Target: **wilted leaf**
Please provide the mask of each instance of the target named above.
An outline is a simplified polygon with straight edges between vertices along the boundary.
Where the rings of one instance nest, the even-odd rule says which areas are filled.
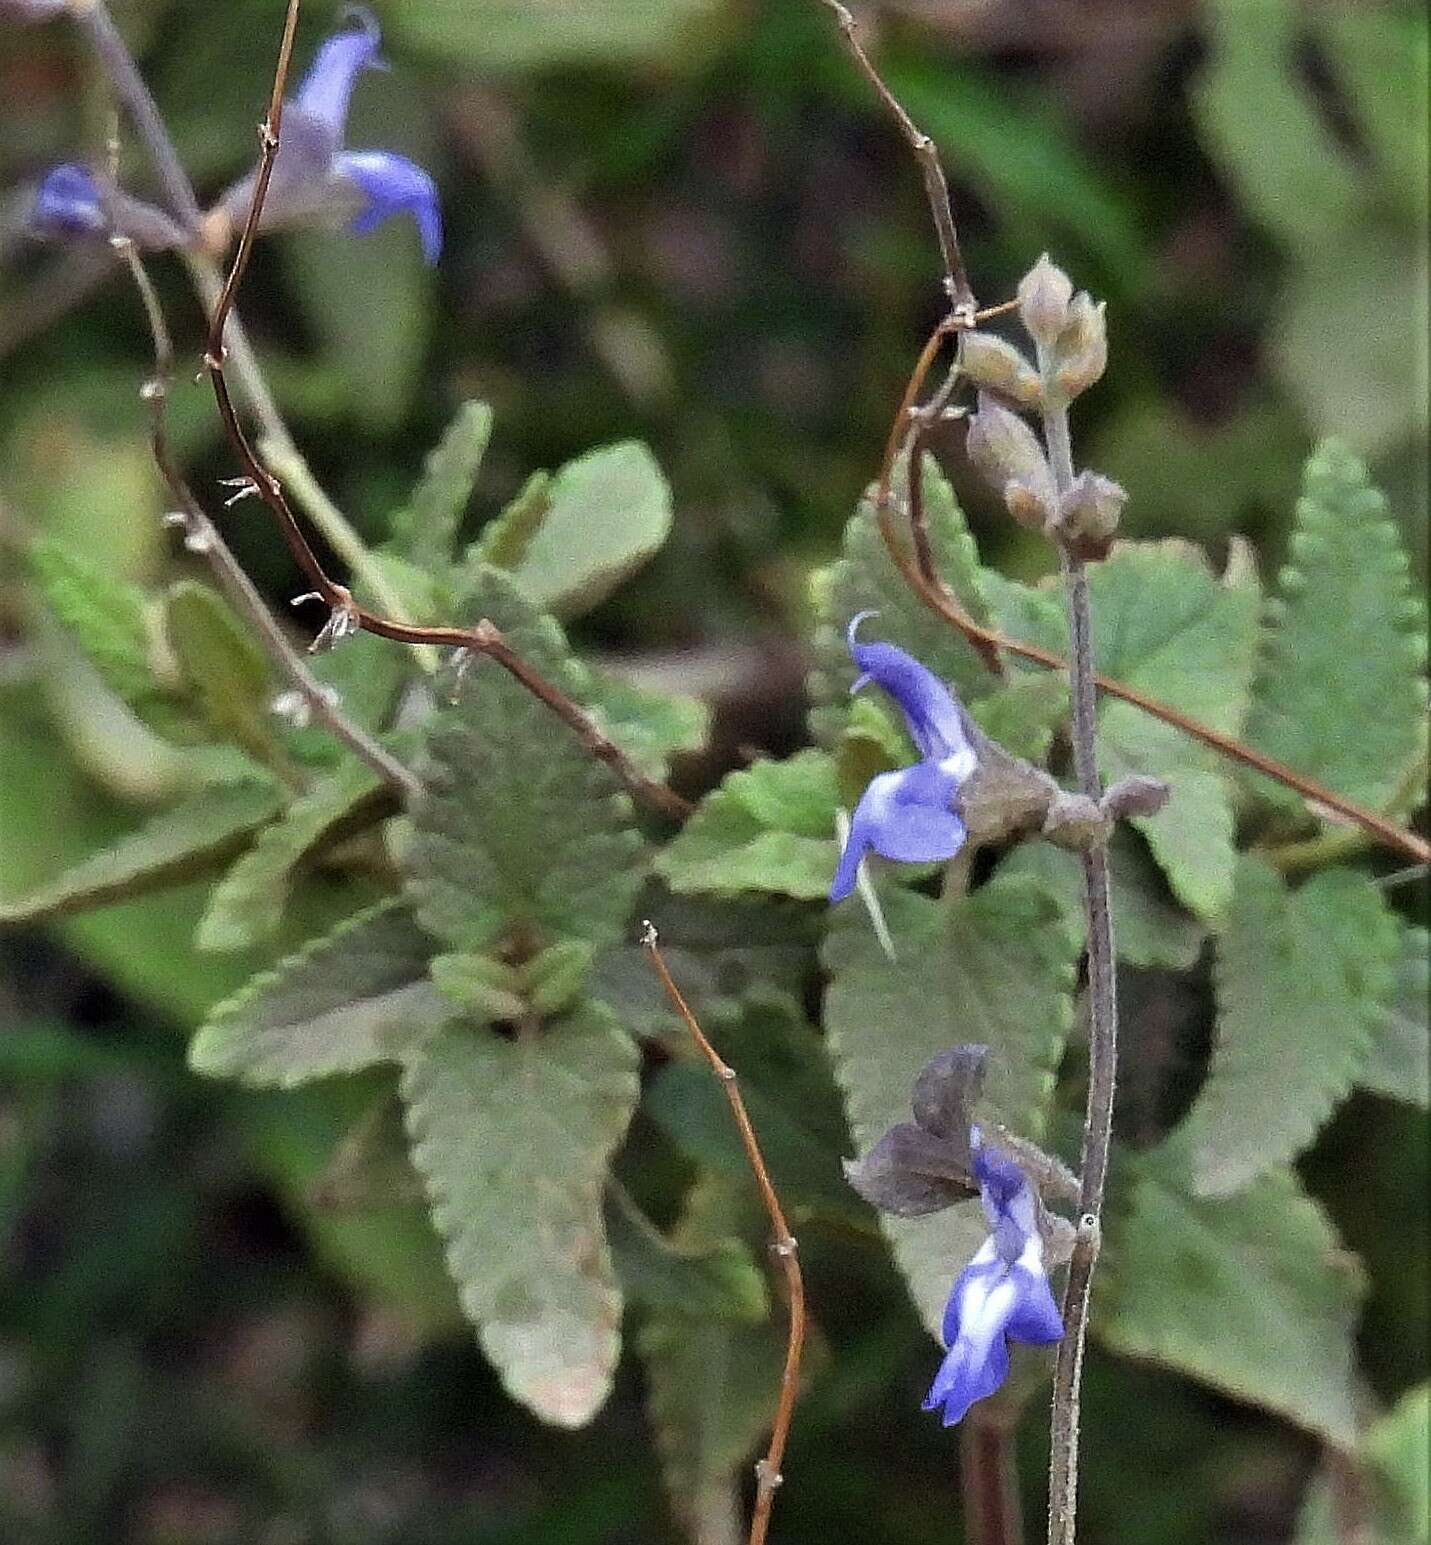
[[[1263,1170],[1291,1159],[1305,1146],[1350,1087],[1368,1058],[1376,1006],[1390,995],[1395,926],[1377,891],[1366,878],[1349,870],[1328,870],[1292,894],[1272,868],[1250,855],[1239,860],[1232,906],[1216,947],[1217,1037],[1209,1077],[1184,1127],[1198,1192],[1218,1195],[1238,1189]]]
[[[1094,1289],[1094,1331],[1111,1350],[1146,1359],[1270,1410],[1344,1448],[1355,1441],[1357,1426],[1353,1338],[1362,1286],[1355,1259],[1342,1253],[1325,1216],[1288,1171],[1272,1171],[1233,1197],[1192,1198],[1181,1185],[1174,1154],[1140,1165],[1126,1202],[1106,1225],[1104,1250]]]
[[[586,1424],[605,1401],[619,1354],[621,1299],[605,1238],[601,1202],[609,1158],[625,1131],[638,1096],[636,1047],[599,1005],[590,1003],[570,1016],[510,1040],[482,1027],[456,1024],[407,1055],[402,1086],[415,1165],[423,1176],[463,1304],[508,1392],[544,1420],[569,1428]]]
[[[380,1062],[396,1060],[410,1043],[436,1031],[455,1012],[428,980],[427,965],[435,945],[414,923],[410,910],[396,898],[357,915],[252,981],[216,1009],[191,1042],[188,1061],[195,1071],[215,1077],[233,1077],[252,1084],[288,1087],[316,1078],[355,1071]]]
[[[594,451],[563,466],[535,498],[529,492],[485,530],[472,552],[475,562],[508,570],[534,605],[565,619],[589,610],[659,550],[670,531],[672,516],[669,486],[647,447],[629,440]]]

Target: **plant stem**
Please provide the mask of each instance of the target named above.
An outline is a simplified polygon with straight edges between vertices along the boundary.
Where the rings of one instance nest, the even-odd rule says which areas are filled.
[[[1089,1079],[1080,1164],[1080,1217],[1063,1305],[1065,1333],[1058,1350],[1055,1372],[1049,1480],[1048,1545],[1075,1545],[1080,1395],[1090,1289],[1101,1237],[1101,1216],[1110,1145],[1117,1070],[1117,1013],[1114,942],[1106,848],[1098,846],[1081,852],[1088,947]],[[1068,543],[1059,543],[1069,625],[1072,736],[1075,770],[1081,792],[1096,802],[1103,796],[1096,754],[1096,700],[1090,598],[1086,566]],[[1062,494],[1074,481],[1067,404],[1058,392],[1045,350],[1040,345],[1039,358],[1046,405],[1043,418],[1046,445],[1056,487]]]
[[[1022,1545],[1023,1533],[1021,1511],[1014,1460],[1014,1431],[1008,1425],[982,1417],[977,1407],[962,1422],[960,1432],[961,1466],[961,1496],[969,1545]]]

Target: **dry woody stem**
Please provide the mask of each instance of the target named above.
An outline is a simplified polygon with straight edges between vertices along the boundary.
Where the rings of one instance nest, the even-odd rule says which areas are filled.
[[[738,1085],[737,1072],[724,1061],[706,1036],[671,976],[660,953],[656,928],[649,922],[644,923],[642,942],[665,990],[698,1049],[722,1085],[773,1233],[773,1248],[783,1270],[787,1288],[789,1332],[778,1401],[767,1452],[756,1468],[757,1488],[747,1545],[764,1545],[776,1491],[782,1481],[781,1466],[797,1394],[806,1327],[804,1288],[797,1246],[776,1193]]]

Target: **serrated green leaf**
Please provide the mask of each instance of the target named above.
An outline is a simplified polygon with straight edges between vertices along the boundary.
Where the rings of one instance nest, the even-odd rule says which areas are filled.
[[[1264,1170],[1296,1156],[1351,1087],[1366,1060],[1372,1039],[1374,1008],[1389,996],[1396,939],[1393,920],[1369,880],[1349,870],[1328,870],[1291,893],[1274,870],[1256,857],[1244,856],[1238,863],[1233,900],[1217,949],[1215,972],[1218,1005],[1217,1038],[1209,1077],[1183,1129],[1192,1159],[1195,1190],[1217,1196],[1238,1189]]]
[[[1342,1253],[1327,1219],[1289,1171],[1271,1171],[1234,1196],[1214,1199],[1189,1196],[1181,1182],[1176,1154],[1141,1163],[1125,1201],[1105,1224],[1105,1242],[1094,1289],[1094,1333],[1113,1351],[1154,1362],[1210,1385],[1240,1400],[1266,1408],[1344,1448],[1354,1442],[1357,1426],[1353,1338],[1362,1286],[1355,1259]]]
[[[770,1304],[766,1282],[749,1248],[735,1238],[712,1240],[699,1246],[681,1243],[662,1234],[620,1187],[609,1187],[605,1221],[611,1250],[625,1298],[649,1309],[699,1322],[711,1319],[761,1324],[769,1318]]]
[[[369,766],[352,758],[294,800],[278,820],[265,827],[252,847],[239,858],[213,891],[195,934],[199,949],[219,951],[248,949],[272,937],[280,926],[298,868],[318,847],[353,833],[391,807],[391,795]]]
[[[606,766],[594,760],[552,712],[491,661],[477,660],[465,671],[455,703],[445,699],[428,726],[426,754],[418,771],[425,788],[413,805],[413,837],[403,858],[423,925],[461,951],[480,952],[514,934],[529,935],[532,947],[575,936],[599,945],[622,937],[642,875],[644,846],[631,820],[629,801]],[[508,577],[489,569],[479,571],[465,614],[492,620],[522,659],[579,702],[582,698],[580,674],[572,668],[559,627],[532,607]]]
[[[273,785],[249,782],[205,787],[24,897],[0,902],[0,923],[33,922],[135,896],[211,873],[240,851],[282,809],[282,797]]]
[[[659,854],[654,867],[677,892],[733,893],[743,891],[766,891],[809,900],[827,895],[838,856],[833,815],[839,800],[834,763],[824,752],[808,750],[782,761],[762,761],[727,776],[719,787],[706,796],[681,831]]]
[[[310,668],[319,681],[334,694],[346,717],[371,733],[379,733],[386,729],[409,669],[409,655],[400,646],[365,631],[344,640],[341,648],[325,651],[310,658]],[[350,754],[323,724],[312,722],[285,735],[285,743],[294,756],[305,763],[333,766]]]
[[[1254,745],[1337,791],[1380,809],[1401,781],[1424,736],[1426,695],[1424,611],[1413,597],[1406,558],[1382,496],[1370,485],[1364,465],[1341,445],[1328,441],[1308,460],[1288,564],[1280,576],[1272,628],[1246,735]],[[1257,792],[1282,805],[1299,807],[1301,798],[1259,779]]]
[[[709,738],[712,716],[709,706],[695,697],[639,687],[605,673],[593,671],[587,675],[592,712],[600,728],[623,749],[645,776],[664,781],[673,754],[692,753],[703,750]]]
[[[466,953],[436,955],[429,963],[429,971],[434,985],[441,994],[468,1017],[481,1023],[519,1019],[528,1012],[528,1006],[519,993],[520,982],[517,971],[506,963],[481,955]]]
[[[1373,1032],[1369,1056],[1358,1081],[1366,1088],[1383,1095],[1427,1108],[1431,1103],[1431,1038],[1428,1034],[1428,1003],[1431,999],[1431,934],[1424,928],[1401,927],[1394,969],[1394,987],[1388,1002],[1373,1004]]]
[[[198,729],[178,695],[159,679],[155,667],[153,639],[147,618],[149,603],[143,589],[114,575],[105,565],[85,559],[54,538],[36,538],[27,551],[30,567],[47,604],[106,684],[143,722],[158,733],[181,742],[198,738]]]
[[[970,714],[985,734],[1014,756],[1041,764],[1047,755],[1055,733],[1068,717],[1070,701],[1067,680],[1062,674],[1048,671],[1019,671],[1005,684],[971,705]]]
[[[400,1057],[406,1047],[453,1017],[453,1010],[428,979],[427,968],[434,946],[401,901],[393,898],[355,916],[247,984],[215,1009],[190,1043],[189,1064],[197,1072],[216,1077],[233,1077],[249,1084],[290,1087],[312,1079],[351,1072]]]
[[[669,533],[672,517],[669,486],[649,450],[640,442],[626,441],[594,451],[563,466],[536,496],[529,485],[517,502],[484,531],[473,552],[474,561],[508,569],[534,605],[566,619],[592,608],[660,549]]]
[[[1139,840],[1125,832],[1116,832],[1108,846],[1115,942],[1119,959],[1133,966],[1185,969],[1197,962],[1207,932],[1204,927],[1173,900],[1162,877]],[[1043,842],[1025,841],[1003,862],[999,872],[1009,877],[1029,876],[1060,902],[1068,926],[1082,938],[1084,931],[1082,870],[1076,856]]]
[[[862,1155],[896,1122],[908,1120],[914,1079],[928,1059],[962,1041],[991,1047],[985,1097],[1011,1130],[1036,1139],[1042,1130],[1065,1039],[1072,1025],[1077,942],[1058,903],[1032,880],[996,877],[973,894],[938,902],[890,887],[882,897],[898,959],[888,960],[861,910],[839,908],[822,957],[831,977],[824,1014],[830,1049],[857,1148]],[[951,1283],[988,1232],[977,1200],[922,1219],[880,1218],[925,1326],[936,1336]]]
[[[233,742],[269,766],[282,759],[271,717],[272,687],[267,659],[218,592],[205,585],[182,580],[168,589],[163,604],[163,628],[180,672],[205,719],[219,737]]]
[[[740,1475],[774,1417],[785,1356],[787,1331],[773,1319],[747,1325],[707,1318],[694,1322],[683,1312],[653,1314],[640,1333],[638,1344],[647,1377],[649,1414],[674,1512],[687,1529],[712,1527],[713,1520],[728,1520],[728,1527],[714,1538],[739,1538]],[[702,1177],[689,1196],[675,1237],[688,1249],[706,1248],[732,1236],[747,1237],[761,1228],[744,1193],[723,1177]],[[802,1382],[808,1382],[810,1359],[807,1350]]]
[[[406,1057],[402,1086],[415,1165],[423,1176],[465,1310],[509,1393],[546,1421],[569,1428],[586,1424],[608,1395],[620,1345],[621,1297],[605,1239],[601,1200],[608,1162],[636,1107],[638,1058],[634,1045],[600,1006],[590,1003],[568,1017],[511,1040],[479,1027],[457,1025],[442,1032]]]
[[[841,1159],[850,1149],[839,1099],[819,1037],[803,1022],[793,1001],[782,995],[758,988],[740,1009],[707,1014],[701,1027],[737,1075],[742,1096],[786,1212],[811,1213],[867,1224],[868,1212],[843,1177]],[[737,1177],[748,1173],[748,1161],[724,1089],[704,1061],[684,1056],[663,1068],[647,1091],[642,1111],[697,1163]]]
[[[874,514],[872,498],[867,496],[845,530],[841,559],[812,580],[818,616],[810,688],[814,708],[810,720],[820,740],[832,745],[849,721],[849,691],[856,674],[846,646],[846,626],[857,613],[873,610],[880,614],[866,623],[864,638],[879,638],[904,648],[953,687],[968,702],[989,692],[997,684],[973,647],[946,623],[931,614],[911,591],[886,551]],[[976,547],[953,492],[934,460],[926,454],[923,463],[925,517],[937,570],[966,613],[978,623],[988,622]],[[895,523],[903,541],[909,541],[901,467],[893,485]]]
[[[389,547],[431,572],[451,562],[453,546],[474,488],[492,431],[493,413],[488,405],[479,401],[463,402],[426,460],[421,478],[414,488],[408,504],[393,517]]]

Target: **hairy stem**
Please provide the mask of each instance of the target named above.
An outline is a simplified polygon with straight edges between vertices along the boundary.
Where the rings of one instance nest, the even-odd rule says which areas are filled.
[[[1099,845],[1081,852],[1088,947],[1089,1084],[1081,1151],[1080,1218],[1064,1301],[1065,1334],[1059,1346],[1055,1372],[1049,1492],[1049,1545],[1072,1545],[1075,1539],[1080,1393],[1090,1287],[1097,1258],[1117,1074],[1117,1013],[1114,941],[1106,847]],[[1096,802],[1103,796],[1096,754],[1096,703],[1090,594],[1085,564],[1068,542],[1059,542],[1069,624],[1072,737],[1075,769],[1081,792]],[[1045,395],[1044,434],[1055,484],[1062,494],[1074,481],[1067,404],[1059,394],[1045,349],[1040,345],[1039,359]]]

